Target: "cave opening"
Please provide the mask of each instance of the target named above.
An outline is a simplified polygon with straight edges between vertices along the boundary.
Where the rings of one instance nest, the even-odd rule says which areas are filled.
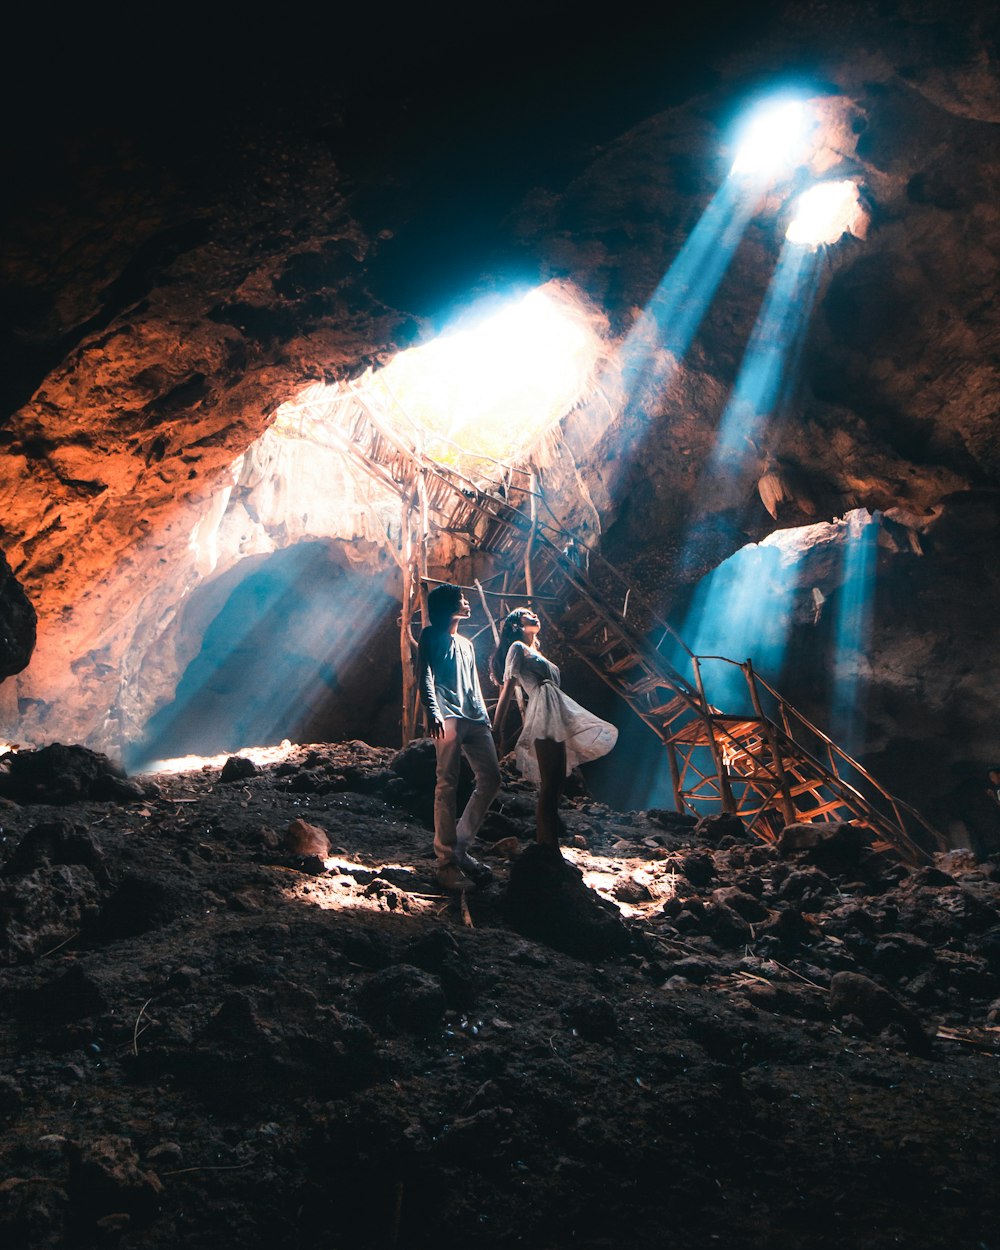
[[[399,353],[382,368],[369,370],[354,383],[332,385],[322,382],[309,385],[277,410],[272,430],[285,438],[303,437],[325,444],[357,400],[362,402],[403,439],[436,463],[455,466],[472,477],[523,460],[546,431],[573,409],[590,385],[601,354],[600,315],[566,284],[553,281],[527,291],[478,301],[453,318],[439,336],[420,346]]]
[[[176,646],[182,650],[197,650],[180,677],[173,697],[149,719],[144,739],[132,752],[131,765],[149,770],[157,762],[192,755],[202,756],[289,741],[326,741],[361,737],[376,745],[388,745],[398,738],[398,716],[392,695],[399,682],[398,664],[391,664],[397,603],[378,580],[352,569],[334,543],[308,542],[240,563],[230,576],[205,585],[192,595],[181,618]]]
[[[376,745],[399,744],[400,600],[414,567],[411,527],[417,512],[424,545],[420,574],[446,576],[461,550],[424,507],[415,507],[416,484],[405,481],[407,454],[457,470],[470,485],[490,478],[503,482],[591,386],[602,347],[599,314],[563,284],[551,283],[507,299],[474,305],[442,335],[347,384],[312,383],[277,409],[272,426],[240,456],[198,520],[189,544],[198,580],[168,631],[149,652],[147,671],[173,663],[179,679],[143,726],[139,742],[124,753],[133,768],[176,756],[215,754],[288,740],[303,742],[361,737]],[[387,473],[351,445],[359,413],[370,413],[389,434],[398,457]]]

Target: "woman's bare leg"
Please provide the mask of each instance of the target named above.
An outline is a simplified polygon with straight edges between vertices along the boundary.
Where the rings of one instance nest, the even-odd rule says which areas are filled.
[[[559,802],[565,786],[566,764],[566,744],[548,739],[536,739],[534,745],[539,768],[540,780],[537,808],[537,842],[558,847],[561,824],[559,816]]]

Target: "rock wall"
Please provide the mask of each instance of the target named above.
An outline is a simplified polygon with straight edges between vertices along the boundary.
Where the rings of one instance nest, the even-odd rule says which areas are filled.
[[[552,491],[574,496],[567,513],[663,611],[699,576],[737,549],[779,527],[840,516],[852,508],[904,509],[926,522],[945,499],[988,499],[1000,486],[996,409],[998,198],[996,43],[990,6],[773,5],[727,29],[649,17],[609,46],[631,53],[615,63],[576,31],[570,58],[548,57],[543,92],[528,48],[473,78],[404,80],[362,98],[299,74],[277,108],[244,108],[244,97],[185,103],[183,136],[119,112],[105,129],[84,115],[40,155],[25,138],[15,193],[4,207],[4,347],[13,365],[3,380],[5,458],[0,466],[0,545],[38,615],[38,642],[29,668],[5,688],[6,732],[38,741],[64,735],[107,750],[135,740],[151,711],[167,704],[199,641],[177,622],[182,606],[208,579],[301,541],[337,541],[381,578],[392,570],[340,483],[338,519],[259,520],[268,475],[257,449],[277,406],[310,381],[344,381],[435,332],[445,305],[522,281],[569,281],[606,316],[608,353],[624,344],[726,175],[738,110],[772,83],[799,82],[820,102],[825,125],[808,174],[858,179],[871,226],[826,251],[817,270],[812,315],[782,398],[746,447],[740,471],[722,480],[710,470],[719,424],[779,258],[789,207],[808,175],[793,175],[764,195],[685,352],[656,351],[641,388],[612,368],[593,397],[554,436],[567,455],[549,465]],[[964,644],[942,644],[935,669],[967,709],[950,733],[956,757],[975,758],[989,712],[961,680]],[[950,637],[949,594],[924,597],[922,633]],[[913,654],[902,620],[879,635],[880,653]],[[602,66],[599,88],[580,80],[581,66]],[[468,107],[456,111],[451,93],[460,81]],[[899,733],[888,721],[872,744]]]

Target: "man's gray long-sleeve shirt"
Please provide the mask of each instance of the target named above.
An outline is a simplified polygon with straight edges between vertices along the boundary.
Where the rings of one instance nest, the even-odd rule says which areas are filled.
[[[479,679],[474,647],[468,639],[433,626],[429,626],[421,632],[418,647],[418,677],[421,696],[425,708],[431,717],[441,721],[451,716],[476,721],[489,721]]]

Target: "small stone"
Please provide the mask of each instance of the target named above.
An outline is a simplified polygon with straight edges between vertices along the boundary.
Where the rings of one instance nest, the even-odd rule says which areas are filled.
[[[740,915],[744,920],[753,923],[767,919],[769,913],[767,908],[754,896],[734,886],[728,886],[713,891],[711,897],[714,902],[729,907]]]
[[[292,854],[323,859],[329,856],[331,843],[328,836],[322,828],[297,818],[290,823],[286,832],[285,843],[286,847]]]
[[[682,977],[686,981],[701,984],[707,979],[711,972],[711,967],[707,962],[695,957],[686,957],[671,965],[672,976],[666,983],[668,987],[675,981]]]
[[[146,1156],[147,1162],[153,1164],[170,1166],[181,1162],[183,1155],[182,1147],[177,1142],[170,1141],[159,1144],[151,1149]]]
[[[623,878],[615,883],[612,892],[615,898],[622,902],[636,904],[650,901],[653,897],[647,885],[630,876]]]
[[[878,1035],[889,1025],[897,1024],[902,1027],[912,1048],[923,1053],[930,1049],[930,1041],[917,1017],[891,994],[868,978],[852,972],[838,972],[832,977],[830,989],[830,1012],[837,1018],[852,1016],[859,1020],[869,1034]]]
[[[260,770],[252,760],[238,756],[230,756],[221,770],[220,780],[225,783],[241,781],[258,774]]]
[[[695,852],[684,857],[680,865],[682,873],[694,886],[699,887],[706,885],[715,875],[715,867],[711,856],[704,852]]]

